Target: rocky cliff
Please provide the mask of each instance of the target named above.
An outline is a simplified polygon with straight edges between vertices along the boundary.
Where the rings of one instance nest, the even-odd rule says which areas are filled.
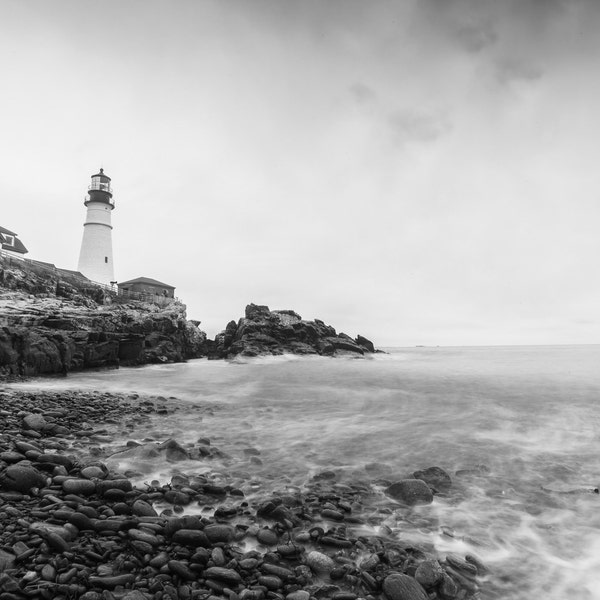
[[[332,356],[347,354],[359,356],[376,351],[371,341],[359,335],[354,339],[343,333],[337,333],[334,328],[317,319],[312,321],[304,320],[292,310],[271,310],[266,306],[251,304],[246,307],[244,318],[229,323],[224,331],[216,336],[212,356],[219,358],[226,358],[238,355],[247,356],[293,354],[314,354]]]
[[[206,355],[207,349],[206,335],[197,328],[198,323],[186,320],[185,305],[175,301],[163,307],[149,303],[123,303],[117,298],[98,287],[86,284],[76,277],[70,277],[31,264],[0,256],[0,377],[61,373],[88,368],[179,361]]]

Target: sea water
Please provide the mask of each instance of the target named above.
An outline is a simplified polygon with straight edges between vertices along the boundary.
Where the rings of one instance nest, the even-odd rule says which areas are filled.
[[[600,496],[596,493],[600,478],[600,346],[429,348],[396,349],[364,359],[289,356],[229,361],[196,360],[187,363],[74,374],[65,379],[37,379],[16,388],[60,388],[143,393],[173,397],[180,410],[151,424],[151,430],[123,430],[123,440],[163,440],[171,437],[183,444],[207,438],[227,456],[221,463],[189,465],[218,477],[219,468],[250,478],[250,488],[264,494],[284,486],[298,490],[315,475],[326,470],[334,472],[341,483],[364,481],[382,496],[386,482],[412,476],[413,471],[437,465],[452,475],[452,490],[428,506],[409,509],[399,507],[373,523],[405,541],[443,557],[448,552],[477,555],[491,570],[482,586],[482,598],[516,600],[536,598],[585,600],[600,598]],[[168,480],[172,466],[155,464],[143,476]],[[250,465],[249,452],[261,458]],[[136,464],[121,464],[121,468],[136,468]]]

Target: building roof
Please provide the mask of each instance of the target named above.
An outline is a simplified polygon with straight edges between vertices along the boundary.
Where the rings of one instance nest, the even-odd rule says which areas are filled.
[[[58,268],[57,269],[60,274],[61,274],[73,276],[87,280],[88,278],[84,276],[81,272],[68,269]]]
[[[0,242],[2,249],[8,250],[19,253],[23,254],[28,253],[27,249],[24,245],[18,238],[18,234],[5,228],[0,226]],[[14,244],[7,244],[6,235],[12,236]]]
[[[174,290],[175,286],[170,285],[151,278],[145,277],[139,277],[134,279],[123,282],[119,282],[118,285],[119,287],[124,285],[140,283],[141,284],[145,284],[169,288]]]
[[[102,177],[108,179],[110,182],[111,178],[105,174],[103,168],[100,168],[99,172],[96,174],[92,175],[92,177]]]

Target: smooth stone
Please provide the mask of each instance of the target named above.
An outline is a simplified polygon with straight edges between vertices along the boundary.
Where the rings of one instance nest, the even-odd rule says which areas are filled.
[[[413,478],[425,481],[430,486],[441,492],[445,492],[449,490],[452,484],[451,476],[441,468],[436,466],[433,466],[426,469],[413,472]]]
[[[273,591],[277,590],[281,588],[283,584],[282,580],[278,577],[273,575],[262,575],[264,576],[259,576],[258,580],[258,584],[266,587],[269,591]]]
[[[160,553],[150,560],[148,564],[154,568],[159,569],[165,565],[169,562],[169,557],[168,553],[164,552],[160,552]]]
[[[150,504],[143,500],[138,499],[133,503],[132,508],[132,513],[137,516],[151,516],[155,517],[159,515],[154,508]]]
[[[74,460],[70,457],[62,454],[50,453],[44,453],[37,457],[37,462],[46,464],[47,463],[64,466],[68,470],[72,469],[74,465]]]
[[[260,567],[261,570],[267,574],[274,575],[285,581],[289,579],[294,577],[294,573],[289,569],[273,564],[267,563],[263,563]]]
[[[325,554],[317,551],[310,551],[306,557],[306,563],[315,574],[329,574],[336,565],[332,558]]]
[[[429,486],[422,479],[407,479],[394,483],[386,489],[386,494],[403,503],[409,505],[423,505],[432,503],[433,499],[433,494]]]
[[[184,545],[207,548],[211,546],[208,538],[204,532],[200,530],[184,529],[178,529],[172,536],[172,541]]]
[[[13,568],[15,563],[16,556],[13,554],[0,549],[0,573]]]
[[[114,502],[119,502],[125,500],[126,496],[126,492],[120,489],[116,488],[110,488],[104,492],[103,496],[106,500]]]
[[[263,528],[258,531],[256,535],[258,542],[266,546],[273,546],[277,545],[279,541],[279,537],[277,533],[273,530],[268,528]]]
[[[33,430],[39,432],[44,430],[48,426],[48,422],[46,420],[42,415],[38,414],[27,414],[23,419],[23,425],[25,429]]]
[[[40,575],[45,581],[54,582],[56,578],[56,570],[53,566],[49,564],[45,564],[42,569]]]
[[[96,487],[98,495],[103,495],[107,490],[114,489],[119,489],[125,492],[130,492],[133,488],[131,481],[127,479],[113,479],[109,480],[104,480],[96,482]]]
[[[69,493],[78,495],[82,495],[86,496],[95,493],[96,489],[96,485],[94,482],[87,479],[67,479],[62,483],[62,487],[65,493]]]
[[[129,590],[125,595],[121,597],[121,600],[149,600],[149,596],[145,594],[139,590]]]
[[[135,580],[135,576],[132,572],[127,574],[109,576],[89,576],[89,582],[91,585],[109,589],[113,589],[119,586],[124,586],[131,583]]]
[[[138,541],[144,542],[153,546],[159,545],[160,543],[159,539],[155,536],[149,533],[142,531],[138,529],[133,528],[128,530],[128,536],[132,539]]]
[[[359,565],[360,569],[365,570],[370,570],[376,568],[380,561],[378,554],[369,554],[360,560]]]
[[[321,516],[325,519],[335,520],[336,521],[340,521],[344,520],[344,515],[338,511],[337,510],[329,509],[325,509],[321,511]]]
[[[74,525],[80,530],[94,530],[94,526],[91,519],[86,515],[81,512],[74,512],[67,517],[68,522]]]
[[[441,566],[437,560],[427,560],[420,563],[417,568],[414,577],[426,590],[432,588],[440,582],[443,575],[443,571]]]
[[[164,499],[165,501],[175,505],[185,506],[189,504],[191,500],[189,495],[185,493],[175,490],[170,490],[164,494]]]
[[[227,525],[217,524],[211,524],[204,527],[204,532],[206,536],[211,543],[225,542],[229,542],[233,539],[234,535],[234,531],[232,527]]]
[[[46,486],[46,477],[32,466],[26,465],[15,464],[7,467],[4,472],[0,477],[0,489],[24,493],[28,493],[31,489]]]
[[[90,479],[104,479],[106,476],[106,472],[101,468],[97,466],[89,466],[81,469],[80,474],[83,478]]]
[[[236,570],[219,567],[211,567],[204,570],[204,578],[212,578],[229,583],[236,584],[241,583],[242,580],[240,575]]]
[[[1,460],[7,463],[17,463],[26,459],[25,455],[18,452],[10,451],[0,452],[0,460]]]
[[[383,585],[383,592],[388,600],[430,600],[423,587],[413,578],[407,575],[399,573],[393,573],[385,578]]]
[[[174,560],[169,560],[167,564],[170,571],[178,576],[184,580],[191,581],[196,579],[196,574],[189,569],[185,564],[180,561]]]
[[[286,597],[286,600],[309,600],[310,598],[310,594],[308,591],[302,590],[298,590],[288,594]]]

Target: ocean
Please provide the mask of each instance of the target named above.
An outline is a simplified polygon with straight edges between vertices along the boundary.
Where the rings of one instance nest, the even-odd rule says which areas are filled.
[[[482,583],[481,598],[512,600],[573,598],[579,600],[600,598],[600,427],[600,346],[548,346],[540,347],[401,348],[363,359],[289,356],[229,361],[196,360],[185,363],[73,374],[65,378],[33,380],[11,386],[20,389],[77,389],[159,395],[172,400],[180,409],[142,429],[120,426],[118,442],[175,439],[184,445],[207,437],[224,455],[209,462],[177,465],[183,471],[209,473],[212,478],[236,478],[257,495],[288,489],[299,490],[311,478],[325,471],[333,472],[339,484],[362,481],[373,490],[372,503],[365,507],[365,529],[383,532],[442,557],[448,552],[477,555],[491,571]],[[451,474],[452,489],[428,506],[378,511],[387,482],[411,476],[414,471],[436,465]],[[140,481],[168,481],[174,470],[169,463],[135,464],[134,460],[117,466],[136,472]]]

